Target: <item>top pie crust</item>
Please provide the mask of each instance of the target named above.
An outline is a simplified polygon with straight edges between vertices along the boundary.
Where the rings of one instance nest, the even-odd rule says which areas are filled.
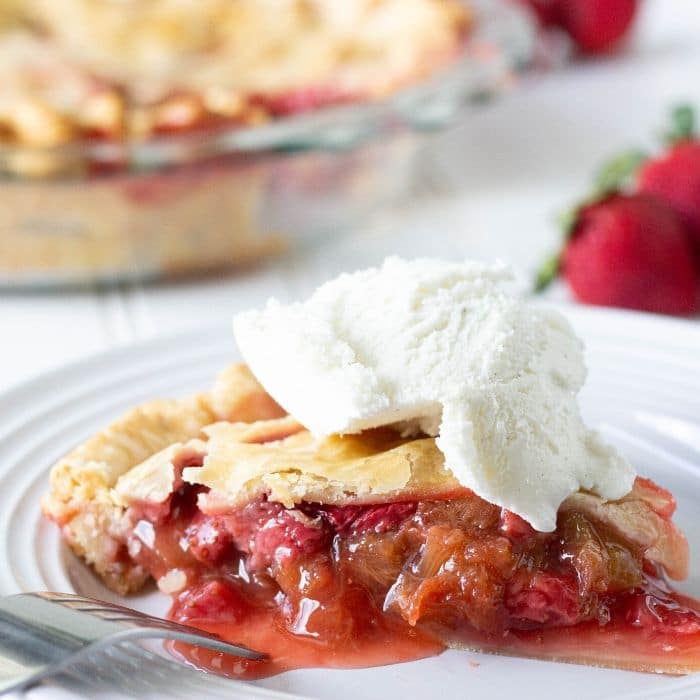
[[[464,490],[447,468],[433,438],[406,440],[389,428],[366,431],[360,435],[333,436],[317,442],[308,431],[303,430],[279,441],[256,444],[236,440],[236,427],[220,423],[203,429],[209,438],[207,455],[201,467],[186,468],[183,473],[184,480],[210,487],[209,493],[201,499],[200,507],[206,511],[225,508],[266,495],[269,500],[278,501],[289,508],[303,501],[337,505],[423,498],[437,498]]]
[[[201,429],[207,439],[172,445],[121,476],[114,487],[113,498],[124,506],[145,502],[156,503],[165,501],[172,492],[176,481],[175,463],[186,463],[188,453],[200,451],[204,455],[202,467],[187,467],[181,472],[184,482],[203,485],[211,490],[199,500],[200,509],[210,513],[229,509],[265,495],[268,500],[280,502],[289,509],[304,501],[336,505],[362,504],[419,498],[439,498],[458,493],[464,489],[445,466],[442,455],[432,438],[406,440],[390,429],[367,431],[361,435],[334,436],[318,441],[292,417],[249,424],[219,422]]]

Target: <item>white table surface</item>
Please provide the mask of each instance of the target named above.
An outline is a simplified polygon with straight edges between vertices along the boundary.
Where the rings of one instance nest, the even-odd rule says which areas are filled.
[[[0,295],[0,326],[3,338],[0,351],[0,390],[34,374],[90,353],[159,333],[227,319],[238,310],[261,304],[270,294],[282,299],[301,296],[321,281],[341,271],[375,263],[388,254],[505,259],[527,275],[556,240],[555,213],[584,192],[594,169],[605,157],[629,145],[646,144],[665,120],[670,105],[679,100],[692,100],[700,107],[700,4],[695,0],[647,0],[630,50],[610,59],[581,62],[551,74],[529,77],[509,95],[469,113],[459,126],[435,138],[411,204],[400,212],[385,214],[351,236],[331,241],[312,253],[279,261],[250,272],[193,282],[147,286],[132,284],[105,291],[56,294]]]

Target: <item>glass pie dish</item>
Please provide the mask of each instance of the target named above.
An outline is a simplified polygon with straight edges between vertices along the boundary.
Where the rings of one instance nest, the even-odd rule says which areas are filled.
[[[516,7],[500,0],[483,0],[469,3],[476,16],[459,55],[435,73],[383,99],[324,107],[275,119],[264,124],[184,131],[138,140],[109,141],[81,140],[58,146],[0,145],[0,286],[10,288],[59,286],[161,278],[245,265],[282,252],[300,243],[318,240],[351,227],[384,206],[399,202],[411,183],[427,131],[449,126],[468,104],[501,91],[532,56],[534,31],[528,17]]]

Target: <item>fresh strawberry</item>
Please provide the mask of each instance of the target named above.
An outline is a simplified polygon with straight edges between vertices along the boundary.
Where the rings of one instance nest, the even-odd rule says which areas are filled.
[[[582,53],[597,54],[609,51],[623,38],[630,27],[635,16],[639,0],[559,0],[559,16],[558,23],[566,30]]]
[[[665,136],[671,144],[671,148],[658,158],[648,159],[640,169],[637,176],[637,186],[639,191],[654,195],[662,199],[677,211],[693,236],[698,251],[700,251],[700,142],[695,135],[695,119],[693,109],[687,106],[679,106],[673,112],[673,129]]]
[[[561,260],[561,270],[576,297],[586,303],[687,316],[698,311],[698,276],[693,263],[692,247],[686,230],[673,210],[658,199],[644,194],[629,195],[611,194],[601,200],[584,206],[579,210]]]
[[[654,195],[664,200],[677,211],[687,225],[696,242],[700,247],[700,141],[688,141],[677,144],[661,157],[648,161],[641,169],[638,176],[638,187],[640,191]]]
[[[541,26],[548,27],[557,25],[559,21],[561,0],[520,0],[532,10],[536,16]]]

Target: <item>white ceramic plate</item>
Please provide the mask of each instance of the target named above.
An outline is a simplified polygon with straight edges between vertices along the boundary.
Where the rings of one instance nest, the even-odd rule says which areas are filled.
[[[40,497],[46,491],[49,466],[56,459],[127,408],[153,397],[181,396],[208,386],[219,369],[237,358],[229,327],[216,327],[124,347],[66,367],[21,385],[0,397],[0,594],[37,590],[75,591],[115,599],[61,544],[55,527],[40,518]],[[700,597],[700,346],[700,327],[693,323],[612,311],[567,308],[563,309],[586,342],[590,377],[582,396],[583,411],[590,423],[596,426],[629,457],[637,469],[670,489],[678,499],[677,521],[689,536],[691,545],[691,574],[683,589]],[[265,688],[307,697],[338,700],[433,698],[438,688],[445,697],[467,697],[471,700],[516,697],[523,700],[562,696],[572,699],[700,698],[700,676],[671,678],[453,651],[432,659],[375,669],[345,671],[327,670],[295,671],[251,685],[235,684],[235,697],[281,697]],[[168,605],[165,597],[153,592],[129,599],[127,605],[162,614]],[[221,684],[212,685],[207,697],[224,696]],[[54,695],[59,691],[48,689],[40,693]]]

